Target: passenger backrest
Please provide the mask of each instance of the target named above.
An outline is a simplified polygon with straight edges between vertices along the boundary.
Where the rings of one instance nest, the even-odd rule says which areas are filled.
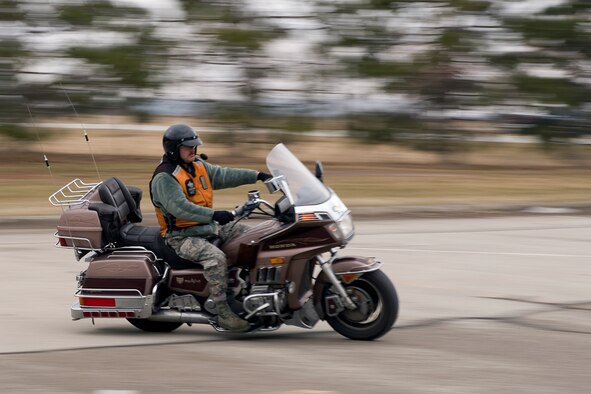
[[[100,198],[103,202],[116,208],[119,219],[122,224],[126,222],[129,214],[136,209],[136,205],[129,191],[122,181],[115,177],[113,177],[104,181],[102,185],[98,188]]]
[[[133,197],[123,182],[115,176],[106,180],[99,186],[98,191],[102,203],[91,203],[88,208],[97,212],[103,229],[103,234],[107,243],[116,243],[119,239],[119,234],[121,227],[130,221],[130,217],[136,219],[139,209]]]

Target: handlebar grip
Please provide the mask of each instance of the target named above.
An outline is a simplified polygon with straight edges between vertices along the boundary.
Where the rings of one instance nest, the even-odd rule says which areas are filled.
[[[260,204],[260,202],[256,201],[247,201],[243,206],[237,207],[232,211],[231,211],[236,217],[249,216]]]
[[[238,217],[242,215],[244,211],[244,206],[240,206],[242,207],[238,207],[231,211],[232,214],[236,217]]]

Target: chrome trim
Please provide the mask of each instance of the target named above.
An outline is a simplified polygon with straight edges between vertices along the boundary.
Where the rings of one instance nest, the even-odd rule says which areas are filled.
[[[149,316],[148,320],[153,321],[169,322],[184,323],[207,324],[211,324],[211,320],[213,316],[206,313],[198,312],[184,312],[173,310],[161,310]]]
[[[246,319],[250,318],[254,315],[261,316],[278,316],[281,309],[281,301],[279,297],[280,292],[275,292],[271,293],[257,293],[249,295],[243,300],[243,304],[245,309],[248,313]],[[255,299],[260,297],[267,298],[272,298],[272,303],[264,299],[264,304],[260,306],[253,310],[248,308],[248,304],[251,299]],[[269,307],[273,310],[263,313],[259,313]]]
[[[83,288],[78,288],[75,293],[74,296],[78,298],[84,297],[85,298],[111,298],[115,299],[115,307],[105,307],[79,306],[84,310],[91,310],[102,309],[111,310],[144,309],[148,305],[147,301],[149,296],[144,296],[138,289],[105,289]],[[129,295],[113,294],[114,292],[121,293],[129,293]],[[82,292],[94,292],[94,294],[82,294]],[[150,304],[150,311],[151,309],[151,302]]]
[[[76,205],[88,202],[87,196],[97,188],[103,182],[93,183],[86,183],[77,178],[76,178],[59,189],[48,198],[49,202],[54,206],[67,206]]]
[[[112,250],[112,254],[108,258],[112,256],[123,255],[128,255],[132,257],[145,257],[145,255],[131,255],[134,253],[140,252],[149,254],[153,257],[153,261],[156,261],[158,258],[154,252],[145,248],[141,246],[123,246]]]
[[[89,238],[76,237],[72,236],[64,235],[60,235],[57,230],[54,234],[54,238],[58,239],[54,246],[59,248],[70,249],[78,250],[79,249],[81,250],[100,251],[104,249],[100,248],[94,248]],[[62,238],[65,240],[71,240],[73,246],[61,245],[59,239]],[[81,241],[87,243],[89,247],[80,246],[76,245],[74,241]]]
[[[343,286],[336,276],[332,268],[332,262],[335,258],[335,254],[329,260],[325,260],[320,256],[316,256],[315,259],[320,266],[322,270],[325,274],[330,282],[334,287],[343,300],[345,306],[349,309],[356,309],[357,307],[355,303],[351,299],[347,293]]]
[[[247,320],[256,314],[271,306],[272,305],[268,302],[266,302],[266,303],[258,307],[253,311],[252,311],[243,318],[246,320]],[[265,315],[264,313],[263,315]]]
[[[165,265],[165,269],[163,274],[162,275],[160,280],[153,286],[152,291],[152,295],[157,294],[158,290],[161,285],[167,281],[170,270],[170,267],[167,265]],[[154,267],[158,273],[159,274],[157,267],[154,264]]]
[[[78,297],[82,296],[90,298],[104,298],[103,296],[90,294],[91,295],[79,294],[83,291],[88,291],[100,293],[102,292],[107,293],[117,291],[115,292],[120,292],[137,293],[141,297],[145,297],[140,290],[136,289],[128,289],[122,288],[124,289],[108,288],[86,288],[82,287],[77,289],[74,295]],[[132,298],[137,297],[133,295],[127,295],[125,296],[112,296],[115,297]],[[109,294],[104,294],[107,295]]]
[[[134,318],[149,318],[152,314],[152,310],[153,298],[152,295],[139,297],[127,296],[110,296],[116,299],[116,304],[119,299],[127,301],[142,301],[134,304],[130,302],[123,302],[128,305],[122,305],[115,307],[91,307],[81,306],[79,302],[74,303],[71,307],[71,316],[73,320],[79,320],[85,318],[97,318],[108,317],[115,318],[120,316],[84,316],[84,313],[103,314],[111,314],[120,312],[125,313],[135,313]],[[99,290],[107,290],[114,291],[127,290],[125,289],[96,289]],[[96,296],[93,298],[103,298],[109,294],[106,294],[102,296]],[[135,289],[126,289],[136,291],[140,292]],[[83,296],[91,298],[91,296]],[[75,296],[80,297],[80,295]]]
[[[358,274],[365,273],[378,270],[379,269],[383,266],[382,262],[374,259],[374,260],[370,265],[363,267],[357,267],[349,271],[341,272],[336,273],[337,276],[341,275],[350,274]]]

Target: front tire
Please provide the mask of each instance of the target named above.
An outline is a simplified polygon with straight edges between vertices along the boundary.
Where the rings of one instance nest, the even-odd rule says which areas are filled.
[[[184,323],[169,322],[153,321],[146,319],[128,318],[127,320],[135,327],[141,330],[148,332],[171,332],[175,330],[180,327]]]
[[[392,327],[397,319],[399,303],[396,291],[390,279],[381,271],[377,270],[366,273],[351,283],[343,285],[349,296],[358,307],[354,310],[345,309],[336,316],[328,316],[325,311],[326,320],[335,331],[348,338],[356,340],[373,340],[385,335]],[[330,286],[326,286],[324,295],[330,295]]]

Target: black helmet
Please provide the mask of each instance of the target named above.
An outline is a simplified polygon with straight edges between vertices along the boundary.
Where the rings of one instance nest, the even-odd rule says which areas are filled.
[[[179,161],[179,148],[181,145],[195,147],[203,144],[202,142],[194,130],[189,126],[185,124],[176,124],[169,127],[165,132],[163,138],[163,145],[164,151],[167,157],[174,161]]]

